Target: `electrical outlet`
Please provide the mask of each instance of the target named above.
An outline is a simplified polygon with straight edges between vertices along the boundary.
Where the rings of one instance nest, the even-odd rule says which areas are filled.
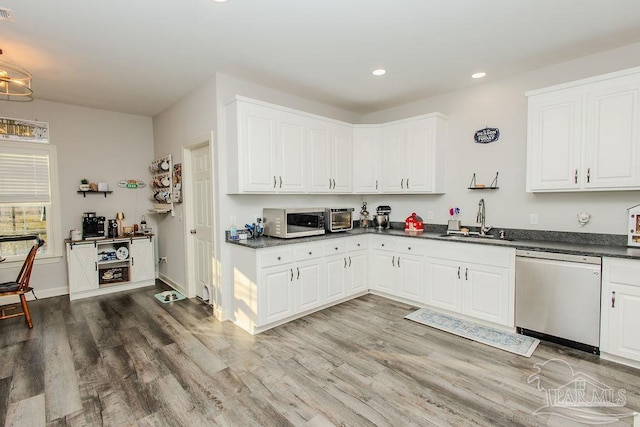
[[[262,214],[254,214],[255,222],[256,223],[260,222],[262,218],[261,215]]]
[[[434,220],[434,212],[432,211],[428,211],[427,214],[427,220]]]
[[[538,223],[538,214],[536,213],[531,213],[530,216],[530,221],[529,221],[531,225],[537,225]]]

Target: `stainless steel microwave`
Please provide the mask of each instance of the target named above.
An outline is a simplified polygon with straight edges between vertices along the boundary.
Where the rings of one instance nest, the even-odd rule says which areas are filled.
[[[325,233],[325,210],[321,208],[263,208],[264,231],[264,235],[273,237],[284,238],[292,238],[316,235],[320,235]]]

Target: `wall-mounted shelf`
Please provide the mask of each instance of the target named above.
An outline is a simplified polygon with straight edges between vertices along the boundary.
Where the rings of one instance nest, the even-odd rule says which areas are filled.
[[[497,184],[498,182],[498,177],[499,173],[497,172],[496,171],[496,175],[490,186],[486,186],[482,184],[477,184],[476,181],[476,175],[477,174],[473,173],[472,179],[469,185],[468,189],[473,190],[494,190],[499,188]]]
[[[110,191],[92,191],[90,190],[86,191],[78,190],[77,193],[82,193],[85,198],[87,193],[92,194],[104,194],[105,199],[107,196],[107,194],[110,194],[114,191],[108,190]]]

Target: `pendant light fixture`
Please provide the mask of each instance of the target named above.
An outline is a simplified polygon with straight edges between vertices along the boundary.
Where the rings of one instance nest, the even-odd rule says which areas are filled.
[[[31,85],[32,75],[26,70],[18,66],[9,63],[5,61],[0,60],[0,100],[9,101],[33,101]],[[0,48],[0,55],[2,54],[2,50]]]

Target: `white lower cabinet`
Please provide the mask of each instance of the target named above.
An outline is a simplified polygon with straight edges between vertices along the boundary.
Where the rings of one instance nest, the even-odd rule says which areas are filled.
[[[155,260],[152,236],[139,236],[141,237],[94,240],[72,241],[66,241],[66,250],[69,280],[69,295],[71,300],[132,289],[155,284]]]
[[[374,238],[372,245],[373,249],[372,272],[372,289],[390,295],[417,302],[423,302],[426,288],[424,267],[425,261],[426,245],[416,240],[401,238]]]
[[[486,245],[478,245],[448,242],[432,242],[428,247],[426,267],[427,281],[425,303],[431,306],[500,325],[514,327],[515,267],[515,250],[511,248],[502,248]]]
[[[352,237],[338,238],[320,244],[293,244],[280,247],[260,249],[245,248],[234,244],[230,248],[234,274],[234,322],[250,333],[257,333],[322,307],[341,302],[352,296],[367,290],[366,262],[368,255],[366,248],[367,236],[356,236]]]
[[[602,263],[602,282],[601,333],[600,348],[601,352],[640,363],[640,261],[604,257]]]

